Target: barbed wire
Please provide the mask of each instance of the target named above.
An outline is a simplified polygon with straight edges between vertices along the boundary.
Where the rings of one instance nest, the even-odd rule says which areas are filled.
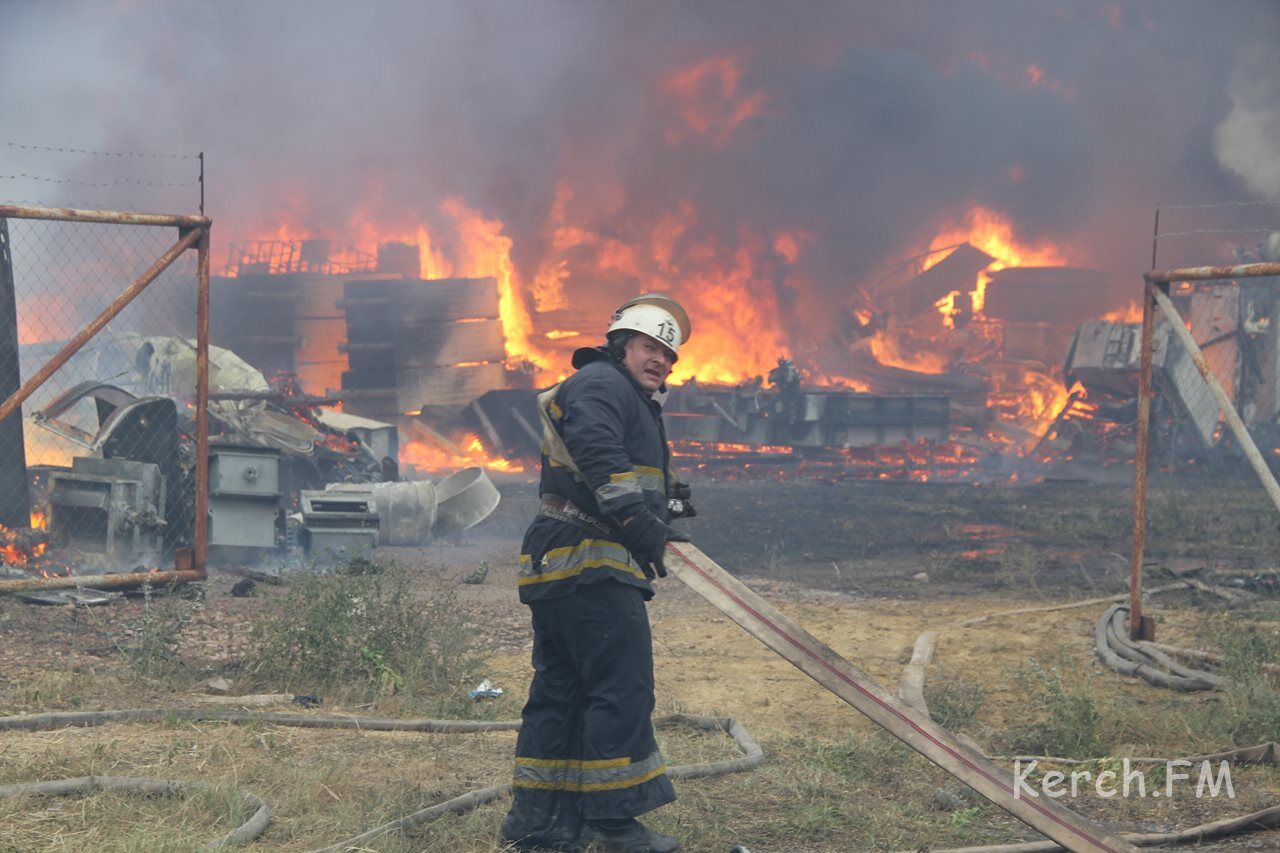
[[[52,202],[45,200],[13,199],[0,195],[0,204],[51,209],[78,209],[89,210],[108,209],[116,211],[135,212],[141,212],[137,205],[113,203],[108,207],[83,200]]]
[[[21,173],[13,175],[0,175],[0,180],[27,180],[57,184],[67,184],[90,187],[105,187],[123,185],[133,185],[153,187],[192,187],[198,185],[199,181],[150,181],[133,178],[126,178],[109,181],[97,182],[66,178],[57,178]]]
[[[1270,234],[1280,231],[1280,226],[1274,228],[1254,229],[1206,229],[1178,232],[1164,232],[1155,235],[1157,239],[1167,237],[1176,237],[1196,235],[1220,235],[1243,234]]]
[[[17,149],[61,153],[68,153],[94,156],[169,159],[199,159],[199,154],[158,153],[144,152],[108,152],[74,148],[56,147],[24,144],[12,142],[0,142],[0,146]]]
[[[1176,205],[1157,205],[1157,209],[1162,211],[1179,210],[1188,210],[1233,207],[1280,206],[1280,201],[1229,201],[1216,203],[1203,203]]]

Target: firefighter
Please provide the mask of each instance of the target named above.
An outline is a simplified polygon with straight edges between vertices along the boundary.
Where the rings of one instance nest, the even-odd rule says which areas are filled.
[[[668,376],[691,329],[686,312],[673,298],[651,293],[626,302],[614,314],[603,346],[576,350],[571,361],[578,372],[538,397],[543,436],[540,509],[523,540],[518,581],[520,601],[530,606],[534,638],[532,658],[534,673],[516,747],[513,806],[502,827],[504,839],[522,849],[572,849],[590,844],[621,851],[678,851],[677,839],[647,829],[636,817],[676,799],[653,730],[654,686],[651,636],[645,603],[654,595],[652,581],[665,575],[665,543],[688,538],[667,525],[673,514],[693,515],[687,487],[669,476],[669,450],[660,411]]]

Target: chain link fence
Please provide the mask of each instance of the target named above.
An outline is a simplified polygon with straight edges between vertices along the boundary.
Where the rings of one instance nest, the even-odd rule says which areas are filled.
[[[207,387],[207,310],[208,221],[201,218],[0,207],[0,452],[0,524],[4,525],[2,554],[11,579],[19,569],[32,576],[156,570],[193,548],[197,569],[203,565],[203,525],[197,523],[205,477],[207,429],[202,427]]]
[[[1144,563],[1188,569],[1204,567],[1242,578],[1280,561],[1280,487],[1275,478],[1280,469],[1280,263],[1268,257],[1243,257],[1250,262],[1236,267],[1190,268],[1153,272],[1146,275],[1137,466],[1135,481],[1132,608],[1139,617],[1130,627],[1135,637],[1151,631],[1142,627],[1140,593]]]

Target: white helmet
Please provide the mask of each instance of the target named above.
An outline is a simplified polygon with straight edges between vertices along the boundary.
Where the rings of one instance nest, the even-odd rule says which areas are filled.
[[[663,344],[677,357],[681,345],[688,340],[691,334],[691,325],[687,314],[681,305],[672,298],[663,294],[644,294],[626,302],[615,311],[606,334],[621,330],[639,332],[649,336]]]

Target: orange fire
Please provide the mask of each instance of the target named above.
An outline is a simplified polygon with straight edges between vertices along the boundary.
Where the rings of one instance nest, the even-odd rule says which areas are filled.
[[[979,273],[974,290],[969,294],[973,313],[981,314],[984,306],[986,289],[991,280],[989,274],[1009,267],[1030,266],[1059,266],[1067,263],[1066,252],[1061,248],[1047,241],[1023,242],[1016,237],[1012,223],[999,212],[980,206],[975,206],[965,216],[961,222],[948,224],[934,237],[929,246],[930,251],[966,242],[996,259],[985,269]],[[947,257],[947,253],[929,254],[922,267],[923,272]]]
[[[399,450],[399,458],[402,465],[413,468],[419,476],[433,476],[440,472],[451,472],[474,466],[479,466],[491,471],[495,470],[522,474],[526,470],[520,463],[510,461],[500,456],[490,456],[486,451],[479,437],[472,434],[464,437],[462,441],[455,444],[417,440],[402,445]]]
[[[1106,312],[1100,319],[1107,322],[1129,324],[1142,322],[1142,307],[1139,300],[1133,300],[1122,307]]]
[[[7,528],[0,525],[0,562],[15,566],[27,566],[32,564],[39,558],[44,555],[48,548],[48,542],[32,536],[32,532],[28,530]]]
[[[878,330],[871,339],[870,348],[877,361],[884,365],[927,374],[944,374],[948,368],[948,359],[939,353],[923,350],[912,353],[902,353],[898,337],[883,330]]]
[[[440,205],[444,228],[379,215],[382,193],[372,193],[339,232],[368,256],[386,241],[417,243],[421,255],[420,273],[424,278],[489,276],[496,280],[508,367],[524,366],[538,384],[551,384],[567,369],[570,349],[597,341],[608,315],[590,328],[581,328],[602,306],[637,292],[669,292],[684,303],[695,322],[694,334],[682,350],[671,380],[734,384],[770,372],[779,357],[794,354],[776,284],[784,280],[792,293],[813,290],[801,276],[801,261],[815,234],[797,226],[756,233],[743,229],[732,243],[722,243],[699,228],[699,212],[689,200],[677,202],[651,224],[619,226],[614,218],[622,201],[606,191],[597,198],[576,198],[574,187],[561,180],[544,228],[542,257],[533,257],[532,274],[522,277],[513,260],[514,242],[504,222],[452,196]],[[992,272],[1012,266],[1048,266],[1066,263],[1068,252],[1057,244],[1023,239],[1005,215],[978,205],[937,231],[929,243],[925,269],[947,257],[941,248],[967,242],[995,258],[966,292],[955,290],[936,302],[947,334],[929,342],[919,339],[920,330],[877,329],[866,345],[881,364],[928,374],[946,373],[967,351],[955,341],[999,322],[983,318],[986,288]],[[691,111],[681,112],[687,131],[716,145],[762,106],[753,96],[740,94],[740,71],[727,59],[691,68],[673,78],[667,93]],[[1064,390],[1046,375],[1030,369],[1003,375],[991,400],[999,415],[1029,431],[1046,425],[1067,398]],[[490,459],[475,435],[454,447],[412,440],[401,448],[401,462],[430,472],[480,465],[500,470],[523,470],[500,459]],[[282,240],[318,235],[299,225],[303,217],[292,214],[264,234]],[[863,383],[842,376],[818,376],[801,360],[811,384],[863,388]],[[737,106],[713,119],[692,106],[709,95]],[[856,311],[864,328],[875,318],[866,305]],[[555,323],[535,324],[549,312],[559,312]]]
[[[1023,376],[1023,384],[1026,390],[1022,408],[1019,413],[1021,422],[1036,434],[1041,435],[1067,403],[1070,393],[1058,380],[1036,371],[1027,371]]]
[[[716,247],[706,245],[697,252],[710,263],[703,268],[685,273],[676,292],[697,322],[690,340],[682,349],[673,376],[678,382],[690,377],[709,382],[735,383],[755,375],[765,375],[775,366],[777,357],[791,355],[780,320],[780,308],[772,290],[762,287],[757,270],[757,252],[750,247],[740,248],[729,257],[717,257]]]
[[[738,61],[731,57],[715,57],[682,69],[669,77],[665,85],[666,92],[673,100],[676,113],[684,126],[669,129],[666,136],[668,144],[679,144],[690,136],[708,138],[716,149],[723,148],[740,125],[763,111],[767,101],[763,92],[741,92],[742,69]]]
[[[499,220],[486,218],[466,205],[460,198],[452,197],[444,202],[441,209],[455,219],[460,238],[458,273],[473,277],[490,276],[497,281],[499,293],[499,309],[506,345],[506,351],[509,363],[530,362],[544,368],[549,366],[547,358],[531,344],[532,322],[523,300],[521,286],[511,257],[512,239],[504,233],[504,224]]]
[[[959,291],[952,291],[934,303],[943,317],[943,323],[946,329],[955,329],[956,325],[956,316],[960,310],[956,303],[961,294]]]

